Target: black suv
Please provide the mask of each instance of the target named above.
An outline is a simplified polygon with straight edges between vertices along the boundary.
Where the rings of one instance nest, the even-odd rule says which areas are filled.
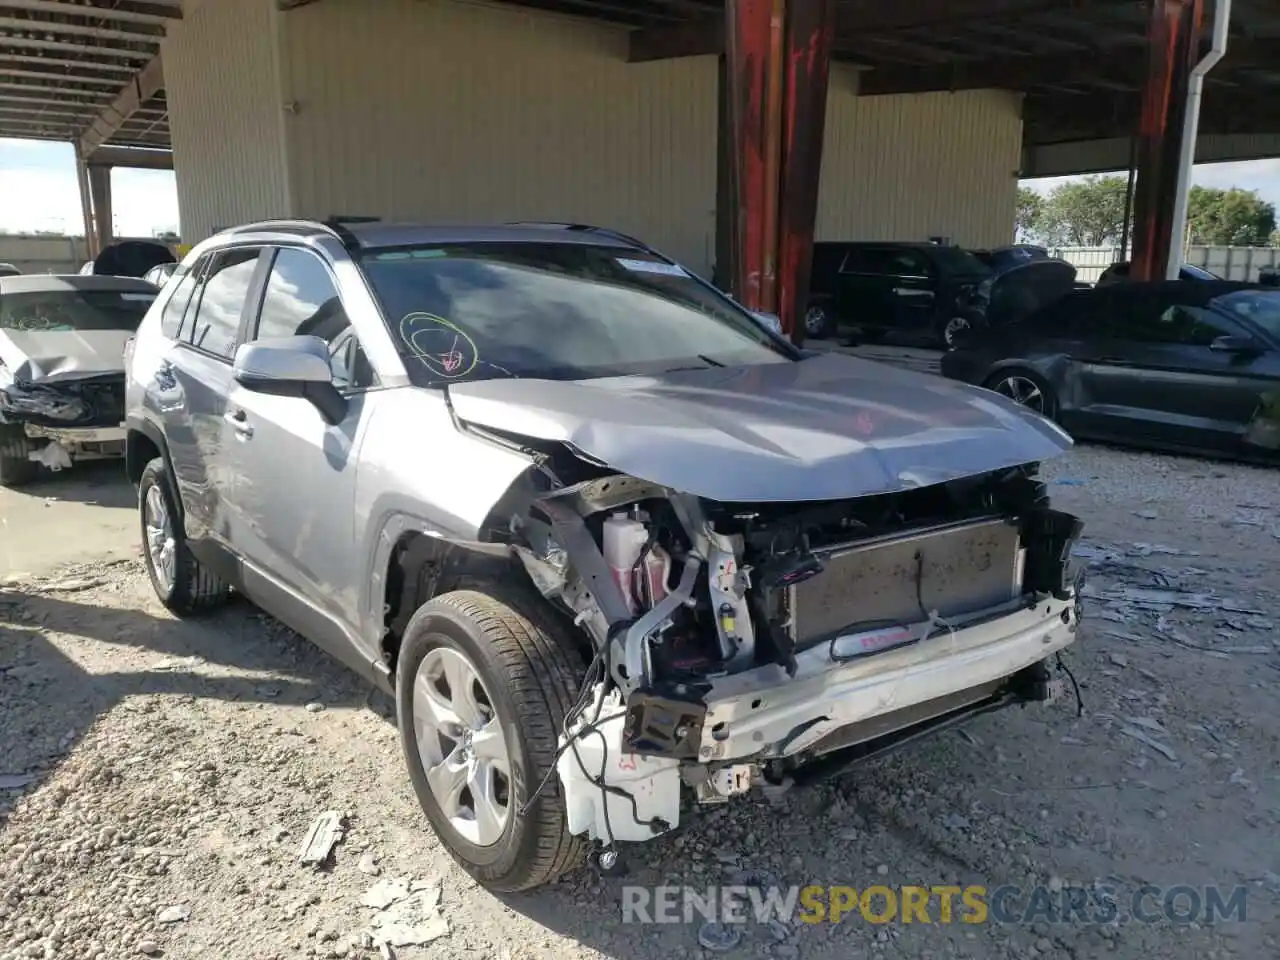
[[[968,251],[955,246],[928,243],[876,242],[822,242],[815,244],[810,297],[805,314],[806,336],[820,338],[832,335],[839,324],[853,325],[864,339],[875,340],[891,330],[935,343],[950,344],[957,332],[970,327],[977,287],[994,272]]]

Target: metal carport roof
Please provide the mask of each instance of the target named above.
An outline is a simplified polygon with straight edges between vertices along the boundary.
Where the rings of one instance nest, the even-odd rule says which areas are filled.
[[[137,147],[169,149],[170,140],[159,44],[167,22],[182,17],[180,0],[1,0],[0,5],[0,137],[72,141],[85,157],[102,147]]]
[[[1026,92],[1024,141],[1028,147],[1130,135],[1135,127],[1144,62],[1149,0],[837,0],[836,57],[862,69],[861,92],[866,95],[996,87]],[[168,148],[170,143],[159,43],[168,22],[182,18],[182,0],[0,0],[0,136],[73,141],[86,158],[102,146]],[[1202,134],[1280,134],[1280,4],[1272,0],[1235,0],[1229,53],[1209,76],[1201,125]],[[632,27],[631,60],[637,61],[720,52],[723,47],[723,0],[507,0],[514,5],[596,18]],[[354,2],[350,0],[277,0],[283,10],[318,2]]]

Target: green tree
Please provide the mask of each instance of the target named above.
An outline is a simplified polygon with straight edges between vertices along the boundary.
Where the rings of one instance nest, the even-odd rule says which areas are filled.
[[[1257,192],[1234,188],[1228,190],[1193,186],[1188,195],[1188,224],[1192,244],[1213,246],[1266,246],[1276,229],[1276,210],[1274,205],[1261,199]]]
[[[1022,241],[1037,239],[1042,231],[1042,224],[1045,202],[1043,196],[1032,189],[1019,186],[1017,193],[1016,218],[1015,222],[1016,238]]]
[[[1053,189],[1045,201],[1041,218],[1041,235],[1052,245],[1075,246],[1106,246],[1120,242],[1124,226],[1127,186],[1127,178],[1115,176],[1093,176],[1062,184]]]

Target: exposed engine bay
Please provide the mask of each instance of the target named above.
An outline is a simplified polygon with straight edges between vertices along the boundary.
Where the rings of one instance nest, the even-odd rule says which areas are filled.
[[[990,709],[1057,697],[1061,681],[1051,679],[1048,660],[1073,640],[1080,614],[1078,573],[1069,556],[1084,524],[1051,507],[1035,463],[897,492],[838,501],[727,503],[711,501],[611,471],[577,451],[470,428],[496,442],[521,445],[539,463],[492,513],[491,539],[510,544],[543,596],[561,607],[588,636],[594,655],[581,695],[566,719],[557,766],[572,831],[605,844],[648,839],[678,825],[682,785],[706,803],[722,802],[762,781],[782,785],[826,773]]]

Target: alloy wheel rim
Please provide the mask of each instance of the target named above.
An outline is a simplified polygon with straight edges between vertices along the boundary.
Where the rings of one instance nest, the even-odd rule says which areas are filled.
[[[434,800],[455,831],[468,842],[483,848],[495,844],[501,837],[512,814],[512,785],[510,751],[492,700],[473,662],[457,649],[442,646],[431,649],[419,665],[413,684],[413,718],[418,753]]]
[[[806,331],[811,334],[814,334],[821,331],[825,325],[826,315],[824,309],[819,306],[812,306],[807,309],[805,316]]]
[[[147,491],[144,508],[144,518],[148,559],[157,579],[166,590],[172,589],[175,575],[176,544],[169,510],[159,487],[153,484]]]
[[[994,387],[997,392],[1034,411],[1043,414],[1045,410],[1045,398],[1039,387],[1032,381],[1025,377],[1015,375],[1004,378]]]
[[[953,317],[946,325],[944,329],[944,339],[948,346],[954,345],[957,335],[971,328],[969,321],[962,317]]]

